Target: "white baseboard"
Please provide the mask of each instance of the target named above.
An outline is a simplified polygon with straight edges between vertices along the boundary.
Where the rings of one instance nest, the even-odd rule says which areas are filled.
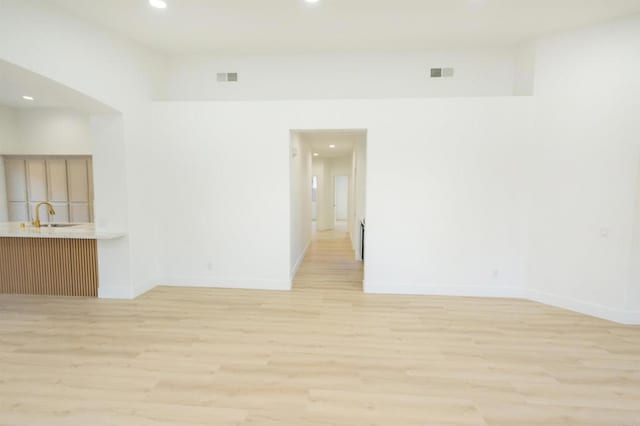
[[[158,286],[162,285],[176,287],[224,288],[233,289],[246,289],[263,290],[286,291],[291,289],[291,283],[287,281],[244,279],[217,279],[209,277],[195,277],[191,276],[160,280],[156,283],[146,285],[133,288],[129,286],[111,286],[99,287],[98,292],[98,298],[105,299],[121,299],[130,300],[136,298]]]
[[[154,283],[150,283],[146,285],[134,287],[134,298],[136,298],[150,291],[156,287],[157,287],[157,285],[154,281]]]
[[[105,286],[101,285],[98,288],[98,298],[103,299],[134,299],[134,293],[132,287],[129,285],[109,285]]]
[[[293,280],[306,255],[311,243],[311,241],[308,241],[304,249],[296,261],[296,262],[292,267],[290,273],[290,280]]]
[[[417,295],[448,296],[471,297],[521,298],[524,298],[526,294],[525,290],[521,288],[507,287],[490,287],[452,286],[423,286],[408,284],[397,284],[391,285],[384,283],[378,283],[365,280],[363,284],[365,293],[378,294]]]
[[[215,288],[236,289],[268,290],[283,291],[291,290],[291,285],[290,281],[250,279],[218,278],[207,276],[185,276],[183,277],[175,277],[163,280],[160,285],[166,286],[181,287]]]
[[[413,284],[393,284],[364,281],[364,293],[376,294],[417,295],[469,297],[517,298],[530,300],[621,324],[632,325],[640,325],[640,311],[625,310],[612,308],[606,306],[528,289],[509,287],[430,286],[426,287]],[[292,289],[291,281],[249,279],[231,279],[213,278],[208,276],[177,277],[161,281],[163,285],[179,287],[193,287],[264,290],[287,291]],[[133,299],[156,287],[156,283],[134,288],[127,285],[118,285],[100,286],[98,290],[98,297],[104,299]],[[291,272],[294,277],[309,246],[309,244]]]
[[[640,312],[636,311],[617,309],[593,303],[551,294],[528,289],[526,299],[552,306],[607,320],[618,323],[629,325],[640,325]]]
[[[414,284],[393,284],[365,281],[364,286],[365,293],[378,294],[419,295],[444,296],[475,297],[516,298],[529,300],[614,322],[627,325],[640,325],[640,311],[622,310],[578,300],[540,292],[531,289],[508,287],[478,287],[422,286]]]

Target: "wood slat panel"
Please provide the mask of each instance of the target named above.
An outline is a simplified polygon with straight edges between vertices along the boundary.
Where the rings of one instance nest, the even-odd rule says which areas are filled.
[[[74,296],[97,297],[98,287],[97,258],[97,242],[93,240],[72,239],[22,238],[0,238],[0,293],[38,295]]]

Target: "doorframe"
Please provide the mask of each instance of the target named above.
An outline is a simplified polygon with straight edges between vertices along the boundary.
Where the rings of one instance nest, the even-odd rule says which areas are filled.
[[[332,175],[332,184],[334,195],[334,214],[333,221],[335,229],[336,218],[335,211],[335,176],[347,176],[348,180],[348,191],[351,184],[364,187],[359,192],[353,191],[353,229],[349,228],[349,224],[352,218],[349,211],[347,213],[347,220],[348,232],[351,238],[351,244],[355,260],[362,261],[360,254],[362,250],[360,243],[360,238],[361,234],[360,229],[361,220],[358,215],[359,212],[364,212],[363,219],[367,214],[369,188],[368,181],[369,172],[368,168],[369,148],[369,139],[370,133],[368,128],[358,127],[351,128],[347,127],[300,128],[293,127],[289,129],[289,145],[291,142],[292,135],[297,134],[331,132],[349,132],[360,137],[356,142],[356,146],[360,145],[362,148],[361,152],[363,156],[364,173],[359,180],[358,167],[355,163],[353,169],[355,172],[351,180],[349,175]],[[290,193],[293,186],[293,182],[290,168],[289,185]],[[290,231],[289,240],[292,241],[292,222],[290,222],[289,233]],[[294,157],[299,153],[294,150],[290,150],[289,155]],[[309,223],[310,230],[314,227],[312,214]],[[292,199],[290,196],[289,201],[289,212],[292,208]],[[309,197],[308,204],[312,203],[311,197]],[[290,245],[290,254],[294,246]],[[363,276],[363,292],[365,278]],[[358,207],[358,202],[361,202],[360,209]],[[321,185],[318,185],[318,190],[320,190]],[[316,219],[317,226],[319,216]],[[364,274],[366,275],[366,264]],[[313,169],[310,174],[313,176]],[[361,200],[357,194],[361,195]]]
[[[351,177],[347,175],[332,175],[333,181],[333,225],[335,230],[338,221],[337,216],[337,193],[336,188],[337,178],[345,177],[347,181],[347,195],[346,193],[347,212],[345,222],[349,223],[349,206],[350,202],[355,204],[355,194],[353,194],[353,199],[350,200],[349,193],[349,185],[351,182]],[[347,229],[348,233],[351,233],[352,230]]]

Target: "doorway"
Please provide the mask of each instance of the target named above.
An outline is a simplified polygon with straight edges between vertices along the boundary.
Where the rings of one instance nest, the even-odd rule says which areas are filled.
[[[334,130],[309,131],[291,131],[291,280],[300,288],[305,272],[314,271],[303,280],[306,286],[327,286],[330,281],[336,281],[349,288],[362,290],[362,276],[363,266],[361,256],[362,239],[361,226],[366,214],[366,130]],[[314,284],[308,280],[318,280]]]
[[[336,230],[344,228],[347,232],[347,225],[349,205],[349,176],[334,176],[334,226]]]

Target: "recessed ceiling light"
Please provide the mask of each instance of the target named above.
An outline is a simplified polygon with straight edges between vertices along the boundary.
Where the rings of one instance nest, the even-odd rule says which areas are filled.
[[[162,0],[149,0],[149,3],[152,7],[160,9],[165,9],[167,8],[167,4],[166,1]]]
[[[336,145],[332,144],[328,146],[333,149],[334,147],[335,149]]]
[[[32,101],[35,99],[31,96],[25,95],[21,97],[23,98],[23,99],[28,101]]]
[[[315,157],[319,156],[319,153],[313,153],[314,158]]]
[[[319,2],[319,0],[305,0],[306,3],[311,4],[315,4]]]

